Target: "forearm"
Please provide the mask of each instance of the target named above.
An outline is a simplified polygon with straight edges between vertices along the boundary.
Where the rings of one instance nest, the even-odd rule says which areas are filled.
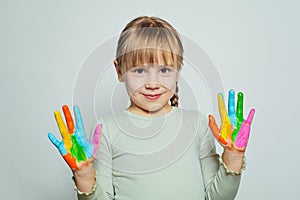
[[[212,200],[225,200],[223,199],[229,200],[233,200],[237,194],[241,178],[241,174],[235,175],[228,173],[224,165],[220,164],[219,169],[214,179],[208,187],[207,190],[207,199]]]
[[[221,159],[219,159],[219,168],[217,172],[215,177],[209,186],[208,189],[207,193],[208,199],[223,199],[229,200],[234,199],[238,191],[239,186],[241,177],[241,172],[244,167],[244,153],[240,152],[232,151],[225,149],[221,157]]]
[[[241,178],[241,174],[239,173],[232,173],[228,172],[229,170],[224,162],[220,158],[218,154],[211,154],[211,155],[201,160],[202,167],[205,185],[206,198],[208,199],[219,200],[225,200],[223,199],[229,200],[234,199],[237,193],[239,186]]]

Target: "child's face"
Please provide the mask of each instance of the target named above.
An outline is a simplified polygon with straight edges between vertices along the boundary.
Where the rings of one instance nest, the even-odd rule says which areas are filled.
[[[119,80],[125,83],[128,95],[129,95],[131,102],[129,109],[130,111],[140,115],[148,116],[150,112],[150,114],[154,116],[158,116],[170,111],[171,107],[168,103],[170,99],[174,94],[176,90],[176,83],[178,79],[178,72],[176,67],[167,66],[158,64],[149,64],[145,65],[134,67],[130,69],[124,74],[118,72],[119,76]]]

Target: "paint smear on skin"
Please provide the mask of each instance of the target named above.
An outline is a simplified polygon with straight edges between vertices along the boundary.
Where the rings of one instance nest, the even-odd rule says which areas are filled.
[[[76,139],[74,135],[71,136],[72,145],[71,150],[70,148],[71,153],[75,158],[78,161],[76,162],[85,161],[87,160],[87,158],[83,149],[79,144]]]
[[[237,127],[233,130],[232,137],[233,142],[235,142],[239,131],[240,131],[241,126],[244,120],[242,121],[241,121],[237,119]]]
[[[231,134],[231,130],[230,132],[231,126],[230,120],[228,116],[229,115],[225,116],[224,120],[224,124],[223,122],[221,129],[221,134],[222,138],[226,139],[228,136],[228,134]]]

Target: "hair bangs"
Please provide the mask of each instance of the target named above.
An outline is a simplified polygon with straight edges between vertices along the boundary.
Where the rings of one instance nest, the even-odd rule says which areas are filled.
[[[183,60],[182,55],[183,51],[182,45],[177,36],[177,34],[171,33],[174,31],[165,28],[157,27],[150,27],[145,28],[139,28],[127,31],[122,34],[123,40],[119,41],[119,48],[117,54],[117,60],[121,68],[126,71],[133,67],[145,65],[163,65],[175,67],[180,70]]]
[[[119,64],[125,69],[128,70],[133,67],[139,66],[150,65],[155,65],[177,67],[175,68],[180,69],[181,63],[182,58],[178,55],[175,55],[173,52],[165,50],[159,49],[148,48],[146,49],[138,49],[134,51],[129,52],[123,55],[121,60],[124,61]]]

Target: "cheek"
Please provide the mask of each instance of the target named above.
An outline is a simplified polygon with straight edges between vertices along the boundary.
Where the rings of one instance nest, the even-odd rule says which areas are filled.
[[[124,78],[124,82],[126,86],[127,92],[129,96],[132,96],[135,91],[137,91],[137,90],[145,85],[145,80],[142,78],[135,78],[127,76]]]
[[[176,92],[176,85],[177,79],[175,75],[174,77],[162,78],[161,77],[160,84],[171,92],[174,93]]]

